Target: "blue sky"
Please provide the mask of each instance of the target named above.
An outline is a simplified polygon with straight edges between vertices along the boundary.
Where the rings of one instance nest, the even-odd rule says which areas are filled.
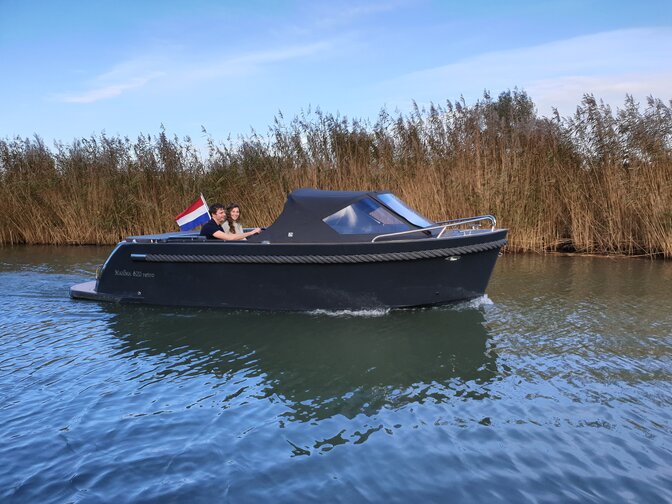
[[[471,104],[487,90],[494,96],[513,87],[526,90],[544,116],[555,106],[564,116],[573,113],[584,93],[592,93],[614,107],[621,106],[627,92],[643,103],[648,94],[668,102],[672,97],[672,0],[540,0],[462,1],[398,0],[362,2],[316,1],[112,0],[0,0],[0,138],[38,134],[50,144],[53,140],[70,141],[102,132],[134,138],[140,133],[157,134],[162,123],[168,132],[202,141],[201,125],[217,140],[249,134],[252,128],[264,135],[279,111],[288,120],[310,108],[354,118],[374,120],[383,106],[389,111],[407,111],[414,99],[419,105],[464,99]]]

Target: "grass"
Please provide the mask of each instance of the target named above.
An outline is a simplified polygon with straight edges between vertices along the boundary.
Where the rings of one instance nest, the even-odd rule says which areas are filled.
[[[598,254],[618,254],[672,257],[672,105],[650,97],[643,108],[629,96],[616,112],[587,94],[571,117],[538,117],[532,99],[517,89],[492,98],[487,94],[473,106],[457,101],[392,115],[383,109],[375,122],[365,122],[311,109],[287,121],[280,114],[264,135],[254,134],[220,143],[208,136],[206,153],[200,153],[189,138],[170,137],[162,128],[157,136],[143,135],[134,140],[102,135],[47,147],[39,137],[0,139],[0,244],[113,244],[128,235],[176,230],[174,217],[202,192],[208,202],[240,202],[245,225],[268,225],[278,216],[288,192],[301,186],[328,189],[388,189],[433,220],[488,213],[497,215],[499,224],[510,229],[508,251],[571,251]]]

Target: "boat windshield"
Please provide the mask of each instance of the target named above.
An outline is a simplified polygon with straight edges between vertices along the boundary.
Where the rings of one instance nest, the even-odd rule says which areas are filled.
[[[401,220],[378,202],[370,198],[364,198],[342,209],[323,219],[323,221],[340,234],[377,234],[395,232],[406,231],[411,229],[409,225]]]
[[[419,227],[428,227],[434,225],[434,223],[430,221],[406,205],[406,204],[391,193],[385,193],[383,194],[378,194],[376,197],[395,212],[411,223]]]

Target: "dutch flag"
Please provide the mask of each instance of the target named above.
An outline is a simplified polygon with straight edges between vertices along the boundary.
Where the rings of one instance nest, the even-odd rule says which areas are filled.
[[[210,217],[207,204],[202,194],[201,194],[199,199],[195,201],[186,209],[183,212],[176,216],[176,221],[181,231],[187,231],[197,226],[205,223],[209,221]]]

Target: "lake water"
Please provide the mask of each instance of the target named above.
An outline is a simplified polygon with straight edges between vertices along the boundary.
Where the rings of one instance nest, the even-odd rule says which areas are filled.
[[[427,502],[672,502],[672,262],[552,256],[501,256],[485,298],[443,308],[383,312],[292,314],[116,306],[68,299],[68,286],[89,279],[111,248],[0,247],[0,499],[6,502]]]

